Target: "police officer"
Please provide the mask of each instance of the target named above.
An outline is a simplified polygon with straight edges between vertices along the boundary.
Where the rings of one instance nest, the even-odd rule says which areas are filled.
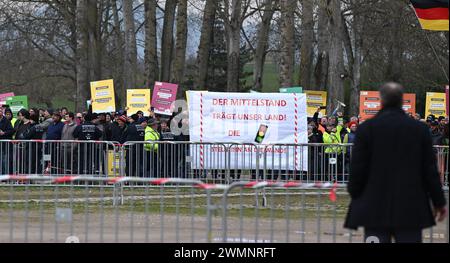
[[[99,160],[93,160],[97,157],[102,156],[101,149],[96,149],[94,144],[82,142],[80,142],[79,150],[78,155],[80,163],[77,170],[82,174],[93,174],[93,172],[99,168],[100,162],[103,158],[99,158]],[[92,121],[93,116],[91,114],[87,114],[84,118],[85,122],[76,127],[73,133],[73,137],[81,141],[95,141],[100,139],[102,135],[102,132]]]
[[[158,175],[158,170],[160,166],[158,162],[158,153],[159,145],[155,142],[159,141],[161,137],[158,131],[159,122],[152,118],[148,121],[148,125],[145,131],[145,141],[150,143],[145,145],[145,151],[147,155],[146,157],[147,165],[147,174],[156,178]]]
[[[38,174],[42,173],[43,169],[43,158],[42,160],[43,155],[42,151],[43,147],[43,143],[41,141],[37,141],[30,144],[30,149],[29,151],[31,155],[31,174]],[[39,117],[36,113],[36,115],[30,115],[31,126],[29,128],[24,134],[24,139],[29,140],[42,140],[43,137],[46,131],[39,123]]]
[[[130,116],[129,121],[130,123],[127,128],[124,132],[125,142],[129,142],[131,144],[126,147],[127,151],[126,156],[126,162],[128,169],[126,169],[126,176],[142,176],[143,172],[144,158],[143,159],[144,152],[143,148],[143,143],[145,136],[145,128],[138,122],[139,118],[138,114],[134,114]]]

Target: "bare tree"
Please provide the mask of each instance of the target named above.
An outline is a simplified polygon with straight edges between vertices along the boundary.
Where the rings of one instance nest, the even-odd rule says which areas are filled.
[[[228,64],[227,71],[227,91],[231,92],[233,91],[237,91],[239,87],[239,78],[240,56],[240,31],[242,26],[243,18],[242,10],[243,6],[242,0],[224,0],[224,9],[221,13],[224,20],[225,30],[227,42],[227,60]]]
[[[159,77],[158,59],[157,48],[157,31],[156,12],[157,0],[144,0],[145,8],[145,63],[145,75],[146,81],[145,86],[150,89],[154,83]]]
[[[326,90],[327,81],[328,77],[329,53],[329,29],[328,25],[329,19],[328,4],[329,0],[318,0],[318,28],[317,45],[318,53],[317,62],[315,66],[315,74],[314,72],[315,80],[315,87],[319,90]]]
[[[87,0],[77,0],[76,15],[76,33],[77,37],[76,58],[76,69],[77,91],[77,103],[76,101],[77,110],[83,110],[85,101],[90,97],[89,86],[88,54],[89,38],[88,40],[87,9],[88,5]]]
[[[295,54],[295,40],[294,42],[295,34],[295,18],[294,16],[297,5],[297,1],[282,0],[280,1],[281,11],[281,52],[280,75],[280,83],[281,87],[292,87],[294,83],[294,76]]]
[[[177,18],[176,45],[174,63],[172,74],[172,78],[171,82],[176,83],[181,83],[183,81],[184,75],[186,55],[186,50],[188,30],[187,23],[187,0],[178,0]],[[180,93],[182,90],[180,87]]]
[[[241,67],[240,63],[241,43],[241,31],[243,23],[246,19],[257,11],[256,9],[249,11],[252,1],[248,0],[223,0],[223,5],[219,13],[224,23],[226,39],[227,59],[227,91],[231,92],[240,90],[240,82],[239,80]]]
[[[210,56],[210,51],[212,39],[212,35],[214,22],[218,5],[218,0],[210,0],[206,2],[203,15],[203,20],[202,24],[201,31],[200,41],[197,53],[197,61],[198,71],[195,83],[195,89],[206,89],[206,84],[208,72],[208,64]]]
[[[112,8],[113,23],[113,27],[114,51],[112,55],[116,58],[116,63],[119,65],[115,67],[114,76],[115,87],[116,99],[116,103],[118,107],[124,106],[125,102],[126,94],[126,90],[124,86],[124,62],[125,58],[124,51],[124,35],[121,29],[121,25],[118,7],[118,0],[112,0],[111,6]]]
[[[312,77],[314,52],[313,48],[314,38],[314,27],[313,10],[314,4],[312,0],[302,0],[302,19],[301,32],[302,34],[301,47],[300,76],[299,74],[300,85],[305,89],[312,89],[313,87],[311,79]]]
[[[175,15],[177,4],[177,0],[166,0],[164,14],[164,20],[162,37],[161,62],[161,81],[169,81],[171,75],[172,57],[174,46],[174,40],[173,33],[175,21]]]
[[[264,63],[265,65],[266,56],[268,48],[268,42],[270,30],[271,23],[275,11],[274,4],[275,1],[271,0],[266,0],[262,6],[263,12],[262,18],[258,32],[257,40],[254,58],[253,85],[253,90],[258,91],[262,91],[263,85]]]
[[[136,88],[137,80],[136,82],[137,64],[137,49],[136,45],[135,22],[133,10],[133,1],[127,0],[123,0],[123,11],[125,32],[124,65],[124,89],[132,89]]]
[[[336,100],[343,102],[344,100],[344,82],[345,74],[343,54],[343,24],[341,12],[341,0],[337,1],[329,1],[329,11],[331,12],[329,22],[330,36],[329,62],[327,88],[328,86],[328,99],[327,108],[328,112],[332,112],[335,106],[337,105]]]

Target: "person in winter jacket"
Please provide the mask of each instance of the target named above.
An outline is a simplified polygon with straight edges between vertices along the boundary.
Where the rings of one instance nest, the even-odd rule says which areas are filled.
[[[73,133],[77,125],[74,119],[74,113],[72,112],[70,112],[66,114],[65,119],[66,120],[63,128],[62,133],[61,140],[67,141],[71,141],[75,139],[73,135]]]
[[[63,119],[59,113],[54,113],[52,117],[53,120],[51,124],[48,126],[46,134],[46,140],[61,140],[62,135],[62,131],[64,127],[64,123],[60,121]]]

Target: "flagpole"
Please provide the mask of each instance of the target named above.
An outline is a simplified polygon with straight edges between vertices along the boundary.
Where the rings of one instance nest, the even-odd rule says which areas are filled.
[[[425,29],[421,29],[423,30],[429,45],[431,48],[433,52],[433,53],[437,60],[439,65],[441,68],[443,72],[445,77],[446,77],[447,82],[450,82],[448,74],[439,57],[429,37],[428,33]],[[415,9],[411,4],[407,5],[412,9],[417,18],[418,20],[419,18]]]

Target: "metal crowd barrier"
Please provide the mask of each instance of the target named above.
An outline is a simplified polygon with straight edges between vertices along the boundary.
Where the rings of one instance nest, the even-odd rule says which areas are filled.
[[[124,175],[129,176],[163,178],[185,178],[203,180],[213,183],[224,183],[229,184],[234,182],[250,180],[266,180],[316,182],[326,182],[335,181],[339,183],[345,183],[348,179],[351,145],[303,144],[305,145],[285,144],[263,145],[247,144],[203,143],[177,142],[128,142],[123,145],[121,154],[125,159],[125,170]]]
[[[53,175],[57,176],[72,175],[118,176],[120,175],[119,166],[113,164],[120,158],[121,151],[119,148],[118,143],[101,141],[56,141],[34,140],[14,140],[6,141],[2,140],[0,143],[0,175]]]
[[[237,182],[230,185],[206,184],[200,181],[187,179],[164,179],[158,178],[62,176],[0,176],[0,242],[153,242],[173,242],[184,243],[217,242],[253,243],[270,242],[319,242],[331,243],[364,242],[362,232],[350,232],[342,227],[349,203],[349,199],[343,185],[326,183],[310,183],[261,181],[245,182]],[[439,243],[448,242],[448,221],[424,231],[424,242]]]
[[[294,181],[301,181],[306,183],[327,182],[347,183],[349,176],[352,144],[275,144],[271,145],[208,143],[174,142],[128,142],[122,145],[114,142],[70,141],[40,141],[0,141],[0,175],[53,175],[57,176],[72,175],[80,175],[106,177],[122,176],[148,178],[177,178],[201,180],[215,184],[230,184],[234,182],[257,180],[265,180],[289,182]],[[444,186],[448,186],[448,160],[449,150],[448,146],[436,146],[435,150],[440,174]]]

